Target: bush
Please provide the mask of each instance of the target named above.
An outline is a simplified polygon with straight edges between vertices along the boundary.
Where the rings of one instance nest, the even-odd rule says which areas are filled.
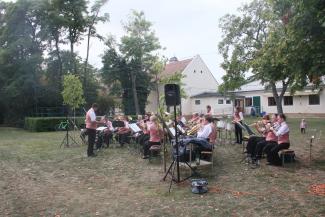
[[[25,118],[24,129],[31,131],[38,132],[40,132],[55,131],[57,127],[61,122],[66,121],[66,118],[64,117],[27,117]],[[76,125],[79,127],[83,127],[84,125],[85,117],[76,117]]]

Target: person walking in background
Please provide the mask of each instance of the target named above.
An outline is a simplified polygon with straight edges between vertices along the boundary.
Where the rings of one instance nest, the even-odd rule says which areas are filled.
[[[302,119],[300,123],[300,128],[301,134],[305,134],[306,130],[307,124],[305,120],[306,119]]]
[[[241,125],[244,118],[243,117],[243,112],[242,114],[241,109],[240,107],[236,107],[235,112],[233,116],[233,120],[232,122],[234,123],[235,127],[236,143],[241,144],[242,144],[242,128],[240,127],[240,123]]]
[[[98,106],[95,102],[88,111],[87,110],[85,122],[86,126],[86,130],[88,137],[88,143],[87,156],[90,157],[94,157],[96,156],[93,151],[94,146],[96,137],[96,133],[97,123],[101,123],[97,121],[96,120],[96,113],[94,113],[98,110]]]

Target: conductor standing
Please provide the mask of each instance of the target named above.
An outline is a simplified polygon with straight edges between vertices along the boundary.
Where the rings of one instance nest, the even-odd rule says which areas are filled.
[[[97,124],[98,122],[96,120],[96,113],[94,113],[98,110],[98,106],[95,102],[88,111],[87,110],[85,122],[86,126],[86,129],[88,137],[88,143],[87,156],[90,157],[94,157],[96,156],[93,151],[94,143],[95,145],[96,133]]]

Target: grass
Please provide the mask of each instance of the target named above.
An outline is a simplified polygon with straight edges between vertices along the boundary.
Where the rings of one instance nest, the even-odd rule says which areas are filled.
[[[191,193],[188,181],[172,187],[172,192],[168,193],[169,181],[160,181],[164,174],[162,165],[157,162],[151,163],[143,159],[131,149],[115,147],[103,150],[96,158],[85,158],[86,146],[82,146],[70,148],[58,148],[64,136],[63,132],[39,133],[32,133],[12,128],[0,128],[0,210],[1,216],[152,216],[325,216],[324,200],[324,196],[316,196],[308,192],[310,185],[324,183],[325,177],[324,138],[313,146],[313,163],[309,164],[309,135],[300,135],[299,130],[299,119],[289,119],[289,125],[291,129],[291,144],[297,155],[297,162],[286,167],[270,167],[262,164],[261,168],[254,170],[240,162],[243,156],[240,145],[222,145],[216,147],[215,163],[213,171],[208,168],[199,170],[201,175],[208,178],[210,192],[204,195],[195,195]],[[309,127],[325,130],[325,119],[307,119]],[[182,170],[182,174],[186,176],[186,171]]]

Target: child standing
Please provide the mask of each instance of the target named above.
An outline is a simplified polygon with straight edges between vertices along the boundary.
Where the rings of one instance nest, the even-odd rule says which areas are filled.
[[[300,125],[300,129],[302,134],[305,134],[305,129],[306,131],[307,124],[305,120],[306,119],[302,119]]]

